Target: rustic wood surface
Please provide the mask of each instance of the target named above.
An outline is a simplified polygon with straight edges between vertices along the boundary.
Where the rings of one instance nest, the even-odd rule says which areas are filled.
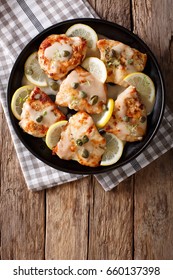
[[[0,211],[0,231],[0,259],[127,259],[173,259],[173,151],[171,150],[163,156],[139,172],[127,179],[110,192],[105,192],[94,178],[90,177],[47,190],[35,193],[28,191],[21,171],[4,115],[1,107],[0,116],[0,174],[1,178],[0,199],[1,204]],[[167,100],[173,110],[173,99],[172,95],[173,81],[173,19],[172,14],[173,0],[115,0],[88,0],[100,17],[120,24],[136,33],[147,43],[158,59],[165,79]]]

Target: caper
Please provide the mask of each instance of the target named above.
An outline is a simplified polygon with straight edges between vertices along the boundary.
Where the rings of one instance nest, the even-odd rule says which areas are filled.
[[[37,122],[40,123],[42,121],[43,117],[42,115],[40,116],[36,119]]]
[[[70,52],[66,50],[64,50],[63,53],[63,57],[66,57],[70,55]]]
[[[127,122],[131,119],[126,115],[124,116],[123,117],[123,121]]]
[[[143,123],[146,121],[146,117],[144,116],[143,115],[140,119],[140,122]]]
[[[86,135],[84,135],[82,139],[83,144],[87,143],[89,140],[88,136]]]
[[[55,82],[54,82],[50,85],[53,90],[56,91],[59,89],[59,85]]]
[[[98,101],[98,96],[96,95],[92,96],[90,99],[90,103],[91,105],[95,105]]]
[[[79,91],[81,98],[86,98],[87,97],[87,93],[84,91]]]
[[[77,139],[76,142],[76,143],[78,146],[82,146],[83,145],[83,141],[81,139]]]
[[[33,70],[30,68],[26,68],[26,69],[25,73],[29,75],[32,75],[33,74]]]
[[[76,89],[79,85],[79,83],[75,82],[73,82],[71,86],[72,86],[72,88]]]
[[[86,149],[84,149],[82,153],[82,157],[84,158],[88,158],[89,156],[89,151]]]

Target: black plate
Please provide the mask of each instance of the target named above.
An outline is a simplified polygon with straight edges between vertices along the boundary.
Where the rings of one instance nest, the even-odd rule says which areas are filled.
[[[154,136],[159,126],[163,115],[164,107],[164,85],[161,73],[157,62],[151,51],[141,39],[125,28],[114,23],[108,22],[103,20],[81,18],[83,19],[77,19],[65,21],[47,28],[33,39],[30,42],[21,53],[17,59],[12,70],[9,81],[7,97],[9,114],[11,119],[12,124],[18,136],[27,149],[43,162],[56,169],[71,173],[86,174],[94,174],[103,172],[107,172],[116,168],[122,166],[138,156],[147,146]],[[147,54],[148,58],[146,67],[144,72],[151,77],[155,85],[156,91],[156,102],[152,113],[148,118],[148,125],[146,137],[141,142],[129,143],[126,144],[123,154],[120,160],[113,165],[104,167],[96,167],[94,168],[83,166],[74,161],[66,161],[58,158],[58,156],[52,156],[52,154],[42,139],[36,138],[25,133],[20,128],[16,119],[13,115],[10,107],[12,96],[16,89],[20,87],[23,74],[24,64],[27,58],[32,52],[37,51],[40,44],[48,35],[65,33],[68,28],[75,23],[83,23],[90,26],[98,33],[115,40],[120,41]]]

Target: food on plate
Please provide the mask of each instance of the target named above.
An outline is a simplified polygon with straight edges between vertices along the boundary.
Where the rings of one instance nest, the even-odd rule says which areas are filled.
[[[28,81],[33,84],[39,87],[46,87],[47,85],[47,77],[43,70],[41,68],[38,61],[38,54],[39,53],[35,52],[31,54],[27,59],[24,66],[24,73]]]
[[[139,95],[135,88],[136,87],[130,86],[122,92],[117,98],[115,101],[115,104],[113,113],[109,121],[104,128],[105,131],[108,132],[115,134],[118,138],[124,141],[132,142],[142,140],[143,136],[146,134],[147,122],[147,115],[145,106],[142,103]]]
[[[105,83],[107,78],[107,70],[105,64],[104,65],[103,61],[96,57],[87,57],[82,63],[82,67],[86,69],[89,72],[96,78],[103,83]]]
[[[87,49],[87,44],[86,40],[80,37],[68,37],[64,34],[53,34],[49,36],[40,44],[38,52],[38,60],[41,67],[50,79],[58,80],[66,76],[69,71],[73,69],[82,62],[85,57]]]
[[[114,109],[114,100],[111,98],[109,98],[106,105],[104,107],[103,111],[99,114],[93,114],[91,115],[97,127],[98,128],[100,129],[104,127],[107,123],[111,117]]]
[[[68,121],[66,120],[61,120],[63,121],[59,121],[51,125],[48,130],[46,134],[46,138],[45,139],[46,144],[49,148],[50,149],[52,150],[57,144],[60,139],[61,134],[62,130],[62,129],[66,124],[67,126]]]
[[[59,89],[60,85],[62,82],[62,80],[58,80],[56,81],[49,78],[47,78],[47,86],[41,87],[40,85],[39,88],[47,94],[52,96],[57,94],[57,92]],[[24,75],[21,82],[21,85],[25,86],[26,85],[32,85],[34,88],[35,84],[31,83],[26,77],[25,75]]]
[[[107,90],[105,84],[96,79],[92,74],[82,68],[82,67],[78,66],[66,77],[60,86],[59,92],[57,94],[55,103],[61,106],[66,106],[77,111],[85,111],[91,114],[97,114],[103,111],[103,106],[107,101]]]
[[[145,67],[147,59],[147,55],[121,42],[112,40],[99,35],[99,41],[97,33],[89,26],[84,24],[73,24],[66,32],[66,34],[53,34],[47,37],[40,45],[38,51],[31,54],[27,59],[24,66],[24,75],[21,82],[22,87],[16,90],[12,97],[11,108],[14,115],[19,121],[20,127],[27,133],[35,137],[45,138],[46,145],[52,150],[52,154],[60,157],[61,159],[78,161],[82,165],[93,167],[100,166],[107,166],[116,163],[122,155],[125,143],[128,142],[141,141],[146,134],[147,126],[147,115],[152,112],[155,102],[155,88],[152,79],[142,72]],[[47,95],[50,94],[51,98]]]
[[[12,97],[11,104],[11,108],[12,112],[17,119],[20,120],[21,120],[21,116],[23,105],[26,100],[29,96],[29,95],[33,89],[33,85],[26,85],[21,87],[16,90]]]
[[[21,116],[21,120],[19,123],[20,127],[26,132],[36,137],[44,137],[50,125],[58,121],[65,119],[65,117],[63,113],[59,110],[57,108],[53,101],[52,101],[48,95],[43,92],[37,87],[35,87],[26,100],[23,105]]]
[[[84,38],[87,42],[87,56],[91,56],[96,53],[97,49],[97,48],[96,44],[98,40],[98,36],[94,29],[93,29],[89,26],[88,25],[79,23],[80,24],[75,24],[70,27],[66,32],[66,35],[70,37],[73,37],[78,36]]]
[[[140,95],[142,102],[145,106],[147,111],[148,116],[152,111],[155,103],[155,87],[153,82],[149,76],[143,73],[137,72],[127,75],[124,79],[124,81],[128,83],[130,85],[134,86]]]
[[[62,159],[69,160],[77,160],[80,164],[88,166],[93,167],[99,166],[103,154],[105,150],[106,145],[106,141],[104,137],[100,135],[95,125],[91,116],[84,111],[80,111],[73,115],[69,120],[68,125],[63,127],[60,140],[52,151],[56,154]]]
[[[122,43],[122,42],[106,39],[102,39],[97,42],[97,47],[98,47],[100,51],[101,59],[105,63],[107,70],[107,78],[106,82],[111,82],[126,87],[128,84],[123,80],[125,76],[126,76],[130,73],[135,72],[140,72],[144,70],[146,63],[147,59],[147,55],[142,53],[139,51],[129,46]]]
[[[117,162],[121,157],[123,152],[124,146],[124,142],[114,135],[115,134],[110,133],[106,133],[102,135],[106,140],[106,149],[102,157],[102,159],[100,165],[102,166],[106,166],[111,165]]]

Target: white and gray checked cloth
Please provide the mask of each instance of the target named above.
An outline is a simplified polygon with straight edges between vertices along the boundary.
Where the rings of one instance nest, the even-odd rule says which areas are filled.
[[[8,81],[12,67],[16,59],[26,44],[40,32],[49,26],[68,19],[81,18],[89,18],[98,17],[97,15],[86,0],[27,0],[8,0],[6,1],[0,0],[0,85],[1,101],[8,124],[16,150],[19,161],[23,172],[28,189],[35,191],[41,190],[79,179],[83,177],[82,175],[78,175],[62,172],[48,166],[39,160],[28,151],[17,137],[11,124],[8,114],[6,98]],[[110,172],[101,174],[95,176],[106,192],[107,191],[112,189],[122,181],[150,163],[159,157],[167,151],[173,146],[173,115],[167,106],[166,107],[165,113],[159,130],[147,149],[136,158],[129,163]]]

